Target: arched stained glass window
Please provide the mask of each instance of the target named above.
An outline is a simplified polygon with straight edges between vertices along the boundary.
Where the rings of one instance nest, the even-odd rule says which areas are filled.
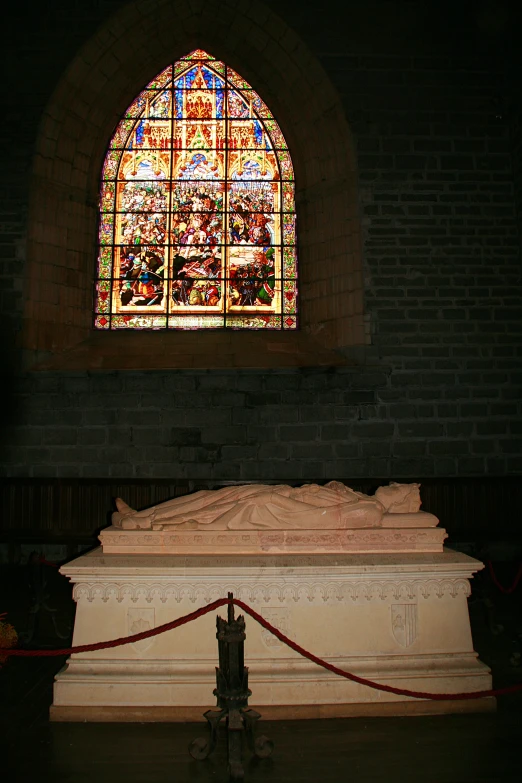
[[[131,103],[113,136],[103,166],[100,205],[99,249],[95,303],[95,327],[99,329],[295,329],[297,325],[297,273],[293,168],[289,151],[277,122],[255,91],[234,70],[199,49],[163,70]]]

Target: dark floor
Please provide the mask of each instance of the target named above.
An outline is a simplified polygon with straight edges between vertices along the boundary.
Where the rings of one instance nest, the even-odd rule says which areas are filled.
[[[262,732],[272,737],[276,746],[272,758],[247,764],[246,781],[358,782],[419,783],[519,783],[522,779],[522,692],[514,696],[500,698],[497,714],[279,722],[262,722]],[[48,722],[53,676],[64,660],[54,658],[12,659],[0,671],[0,780],[8,782],[100,783],[122,781],[127,783],[189,781],[222,783],[228,779],[223,748],[218,749],[209,761],[197,762],[186,752],[190,740],[204,733],[204,725],[188,724],[53,724]],[[493,670],[495,688],[522,681],[519,653],[522,630],[520,613],[522,586],[509,597],[502,594],[484,577],[476,581],[469,607],[476,649]],[[33,628],[34,637],[26,646],[62,646],[64,637],[72,614],[68,593],[56,571],[46,575],[45,602],[55,617],[40,602],[39,621]],[[26,617],[31,596],[22,583],[12,589],[20,574],[4,573],[0,612],[7,608],[10,621],[27,630],[31,625]],[[498,569],[505,584],[509,583],[512,566]]]
[[[480,715],[281,722],[267,722],[262,728],[276,743],[272,758],[247,764],[246,781],[319,781],[323,783],[383,781],[409,783],[473,783],[477,781],[520,783],[520,712],[502,712],[497,715]],[[7,781],[56,781],[60,783],[76,783],[126,781],[130,783],[185,781],[227,781],[226,762],[222,749],[215,752],[210,761],[194,761],[187,752],[188,743],[201,732],[198,726],[187,724],[52,724],[43,722],[26,728],[9,746],[7,766],[3,763]]]

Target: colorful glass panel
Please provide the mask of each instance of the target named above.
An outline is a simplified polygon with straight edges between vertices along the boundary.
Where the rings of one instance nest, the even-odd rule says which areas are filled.
[[[264,102],[240,75],[202,50],[197,50],[169,66],[148,83],[125,112],[114,132],[103,166],[100,196],[99,244],[95,292],[95,329],[297,329],[298,296],[294,175],[291,158],[281,130]]]

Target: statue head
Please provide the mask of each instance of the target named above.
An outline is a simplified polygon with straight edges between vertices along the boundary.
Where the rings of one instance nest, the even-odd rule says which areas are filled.
[[[375,493],[375,497],[382,503],[388,513],[417,513],[421,507],[420,488],[420,483],[403,484],[395,482],[391,482],[388,486],[379,487]]]

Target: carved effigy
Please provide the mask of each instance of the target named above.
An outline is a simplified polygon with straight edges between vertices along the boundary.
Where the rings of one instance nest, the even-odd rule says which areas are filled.
[[[183,554],[226,553],[256,554],[261,553],[414,552],[440,552],[446,535],[444,530],[437,528],[438,518],[421,510],[419,484],[392,484],[379,488],[373,497],[356,491],[337,481],[331,481],[325,485],[307,484],[297,488],[284,485],[241,485],[203,491],[171,500],[141,511],[132,510],[121,498],[116,500],[117,510],[112,516],[112,527],[104,531],[100,537],[105,553],[179,553]]]
[[[125,529],[142,529],[165,530],[170,528],[228,530],[272,529],[284,530],[301,529],[335,529],[381,527],[384,513],[418,513],[421,504],[418,484],[393,484],[379,489],[374,497],[355,491],[338,481],[332,481],[323,486],[309,483],[297,488],[286,485],[244,485],[228,487],[217,490],[203,490],[190,495],[170,500],[142,511],[133,510],[119,498],[116,502],[118,510],[112,516],[113,526]],[[420,526],[435,526],[439,520],[426,514]]]

